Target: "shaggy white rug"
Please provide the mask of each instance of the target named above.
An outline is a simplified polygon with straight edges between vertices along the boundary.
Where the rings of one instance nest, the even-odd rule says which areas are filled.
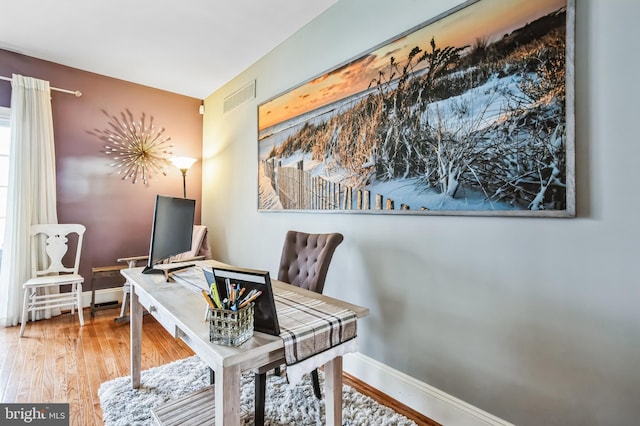
[[[130,377],[122,377],[103,383],[98,390],[105,426],[117,426],[150,425],[154,424],[151,410],[164,403],[203,388],[209,384],[209,369],[197,356],[188,358],[142,372],[142,386],[138,389],[132,389],[130,385]],[[265,417],[265,424],[273,426],[306,425],[323,425],[325,416],[324,399],[318,401],[313,394],[310,376],[306,375],[301,383],[295,386],[290,386],[284,377],[269,375],[267,382]],[[354,390],[351,386],[343,385],[343,424],[348,426],[391,425],[415,425],[414,422]],[[241,399],[242,423],[248,425],[254,424],[254,374],[244,374],[241,383]],[[319,371],[321,386],[323,383],[322,371]]]

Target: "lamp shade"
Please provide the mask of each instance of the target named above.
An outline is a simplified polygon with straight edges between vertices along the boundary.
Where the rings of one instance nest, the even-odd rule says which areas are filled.
[[[172,157],[169,159],[175,167],[181,170],[186,170],[190,168],[197,160],[196,158],[186,157]]]

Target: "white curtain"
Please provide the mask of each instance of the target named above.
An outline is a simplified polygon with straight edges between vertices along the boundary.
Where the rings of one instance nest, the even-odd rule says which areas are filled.
[[[49,82],[13,74],[12,80],[11,109],[11,137],[5,241],[0,270],[0,326],[16,326],[21,318],[23,290],[21,285],[30,277],[31,271],[30,238],[29,233],[31,224],[46,223],[57,223],[55,157],[51,102]],[[58,308],[49,312],[45,312],[43,316],[47,318],[60,313]]]

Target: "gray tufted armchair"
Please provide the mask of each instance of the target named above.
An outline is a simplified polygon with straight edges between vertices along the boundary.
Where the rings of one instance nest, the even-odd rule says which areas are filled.
[[[278,280],[295,285],[302,288],[319,293],[323,292],[327,272],[335,249],[343,240],[343,235],[339,233],[319,234],[311,234],[295,231],[288,231],[284,243],[278,274]]]
[[[326,277],[331,260],[336,248],[345,239],[341,233],[313,234],[290,230],[286,234],[278,272],[278,280],[319,293],[323,292]],[[264,413],[266,382],[266,373],[255,373],[255,425],[264,424]],[[321,396],[317,370],[313,370],[311,374],[315,396],[320,400]]]

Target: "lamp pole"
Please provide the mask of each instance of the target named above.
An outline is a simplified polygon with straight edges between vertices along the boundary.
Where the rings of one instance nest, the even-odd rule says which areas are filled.
[[[183,182],[183,198],[187,199],[186,194],[186,174],[188,169],[186,168],[181,168],[180,170],[182,174]]]

